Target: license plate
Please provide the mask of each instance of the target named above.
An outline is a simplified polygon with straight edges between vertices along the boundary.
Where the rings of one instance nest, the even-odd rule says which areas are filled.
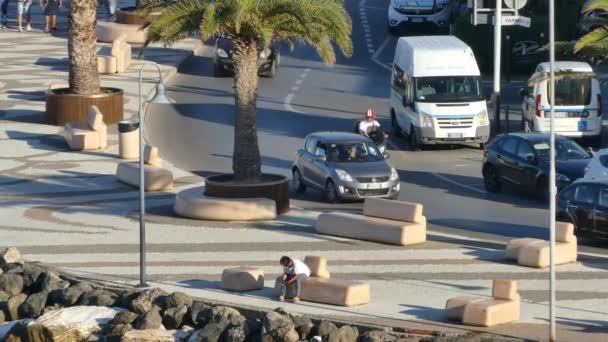
[[[463,133],[448,133],[448,138],[461,138],[463,137]]]
[[[578,124],[578,130],[581,131],[587,131],[587,122],[585,121],[579,121]]]
[[[378,189],[382,188],[383,183],[371,183],[367,184],[367,189]]]
[[[425,20],[423,18],[419,18],[415,17],[417,18],[411,18],[411,22],[416,23],[421,23]]]

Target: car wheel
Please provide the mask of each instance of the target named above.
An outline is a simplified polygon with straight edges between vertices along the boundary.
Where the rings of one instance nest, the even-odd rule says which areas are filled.
[[[487,191],[493,193],[500,192],[502,185],[498,171],[494,166],[490,165],[486,165],[483,170],[484,186]]]
[[[550,196],[549,192],[549,188],[548,181],[546,177],[543,177],[538,180],[536,189],[537,191],[537,196],[543,201],[548,201]]]
[[[392,132],[394,135],[394,136],[398,137],[402,136],[402,132],[401,127],[400,127],[398,122],[397,121],[395,113],[393,109],[391,109],[391,122]]]
[[[413,125],[410,127],[409,138],[410,148],[414,151],[419,151],[420,149],[420,144],[417,136],[416,131]]]
[[[332,203],[338,203],[340,200],[339,195],[338,195],[336,186],[332,180],[331,179],[327,181],[326,186],[325,193],[327,202]]]
[[[302,193],[306,190],[306,186],[303,181],[302,176],[300,172],[297,168],[294,168],[292,174],[292,182],[293,188],[296,193]]]

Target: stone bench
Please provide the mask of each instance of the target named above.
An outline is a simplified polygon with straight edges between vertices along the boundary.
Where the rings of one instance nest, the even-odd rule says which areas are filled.
[[[98,67],[98,72],[102,74],[119,73],[124,73],[128,68],[131,63],[131,46],[126,41],[126,35],[121,34],[118,39],[114,40],[111,47],[104,47],[97,53]]]
[[[103,120],[103,115],[96,106],[90,106],[88,110],[86,122],[70,122],[65,125],[63,135],[68,145],[71,150],[95,150],[107,148],[107,127]]]
[[[363,215],[339,212],[324,213],[319,216],[315,226],[316,231],[321,234],[399,245],[408,245],[426,242],[426,219],[422,214],[423,206],[420,204],[373,198],[369,198],[364,201]]]
[[[171,171],[162,167],[162,161],[158,156],[158,149],[155,147],[146,146],[144,153],[144,191],[165,191],[173,189],[173,175]],[[123,162],[119,164],[116,171],[117,178],[122,182],[138,188],[140,183],[140,173],[139,162]]]
[[[225,198],[205,196],[203,187],[196,187],[179,192],[176,196],[174,207],[174,211],[177,215],[193,219],[206,220],[230,221],[274,220],[277,216],[276,206],[273,200],[265,198]]]
[[[329,278],[329,271],[326,269],[327,261],[324,257],[311,256],[307,256],[304,261],[311,270],[311,276],[302,281],[301,300],[326,304],[344,306],[353,306],[367,304],[370,300],[370,288],[369,284],[361,282],[347,280],[333,279]],[[277,296],[281,295],[281,291],[282,275],[275,280],[275,293]],[[296,289],[295,284],[287,287],[286,298],[293,298],[296,294]]]
[[[519,239],[514,239],[508,242],[506,249],[506,258],[516,260],[519,265],[532,267],[543,268],[549,267],[550,263],[549,257],[550,251],[550,242],[545,240],[529,238],[523,238]],[[574,226],[570,223],[560,222],[556,222],[555,231],[556,244],[555,255],[555,265],[577,262],[577,239],[574,233]]]
[[[114,22],[101,21],[97,21],[96,28],[97,41],[102,42],[111,43],[118,39],[124,35],[125,41],[130,44],[139,45],[143,46],[145,44],[147,37],[147,29],[143,29],[138,25],[123,24]]]
[[[500,324],[509,323],[520,319],[520,298],[517,292],[517,281],[500,279],[502,280],[494,280],[493,285],[492,298],[474,297],[469,296],[465,297],[457,297],[449,299],[446,303],[445,310],[448,319],[458,321],[465,325],[489,327]]]
[[[234,268],[224,269],[222,273],[222,283],[223,289],[233,291],[248,291],[262,289],[264,286],[264,273],[261,268],[253,267],[236,267]]]

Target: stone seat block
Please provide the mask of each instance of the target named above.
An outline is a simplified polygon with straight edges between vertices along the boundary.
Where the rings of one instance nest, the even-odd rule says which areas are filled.
[[[173,187],[173,175],[171,171],[164,168],[146,164],[144,164],[144,187],[145,191],[162,191],[171,190]],[[122,182],[130,185],[139,188],[139,184],[140,170],[138,162],[123,162],[118,165],[116,173],[117,178]]]
[[[548,241],[540,240],[540,241],[524,246],[521,250],[518,257],[518,264],[524,266],[540,268],[545,268],[550,266],[550,242]],[[577,262],[577,242],[575,236],[571,242],[556,242],[555,249],[555,264],[557,265]]]
[[[456,297],[447,300],[445,308],[447,317],[450,320],[458,321],[462,321],[464,313],[464,309],[466,305],[475,302],[483,300],[483,298],[470,296],[465,296],[461,297]]]
[[[130,44],[144,45],[147,37],[147,29],[141,29],[139,25],[124,24],[113,22],[101,21],[97,21],[96,28],[96,34],[98,42],[104,42],[111,43],[120,38],[124,34],[124,41]]]
[[[224,269],[222,275],[222,285],[225,290],[238,291],[248,291],[262,289],[264,286],[264,273],[261,268],[251,267],[238,267],[232,268]]]
[[[302,281],[301,300],[326,304],[342,306],[354,306],[366,304],[370,303],[370,288],[369,284],[354,281],[314,277],[310,277]],[[296,293],[295,284],[287,287],[286,298],[293,298]],[[275,293],[277,296],[281,294],[281,287],[282,277],[278,277],[275,282]]]
[[[107,148],[107,127],[103,121],[103,115],[96,106],[90,106],[88,109],[86,122],[70,122],[65,125],[63,133],[65,140],[71,150],[95,150]]]
[[[311,276],[315,277],[326,278],[330,278],[330,273],[327,269],[327,258],[320,256],[306,256],[304,262],[309,268],[311,272]]]
[[[520,252],[523,247],[530,244],[541,241],[543,241],[539,239],[529,238],[520,238],[516,239],[513,239],[508,242],[506,249],[506,258],[513,260],[517,260]]]
[[[483,299],[485,300],[471,302],[465,305],[462,323],[467,325],[487,327],[511,322],[519,320],[520,316],[520,300],[511,300]]]

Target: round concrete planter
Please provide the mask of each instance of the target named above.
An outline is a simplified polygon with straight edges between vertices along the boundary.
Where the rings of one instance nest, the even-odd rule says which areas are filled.
[[[137,7],[125,7],[127,8],[122,8],[116,11],[116,22],[123,24],[136,25],[140,26],[150,22],[157,18],[160,14],[160,12],[151,13],[145,18],[137,14]]]
[[[62,126],[69,122],[83,122],[87,120],[87,113],[89,106],[94,105],[102,112],[105,123],[109,125],[117,122],[123,120],[123,90],[116,88],[107,88],[103,87],[100,94],[94,95],[80,95],[69,93],[69,88],[65,88],[49,89],[47,93],[46,106],[46,110],[49,124],[58,126]]]
[[[207,177],[205,180],[205,196],[232,198],[254,198],[258,197],[271,199],[275,201],[277,214],[282,214],[289,211],[289,182],[287,178],[279,175],[271,174],[264,174],[259,181],[250,183],[236,182],[232,174],[220,174]]]

